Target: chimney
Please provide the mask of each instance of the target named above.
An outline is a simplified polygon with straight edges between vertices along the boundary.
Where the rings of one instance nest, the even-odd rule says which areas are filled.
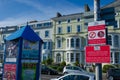
[[[85,10],[85,12],[89,12],[90,10],[89,6],[87,5],[89,4],[85,4],[84,8]]]
[[[57,12],[56,17],[61,17],[62,16],[61,13]]]

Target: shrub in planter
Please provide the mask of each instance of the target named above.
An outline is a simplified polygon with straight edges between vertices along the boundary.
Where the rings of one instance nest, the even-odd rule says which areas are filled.
[[[60,63],[60,66],[66,66],[66,62],[64,61]]]
[[[104,65],[102,70],[105,74],[106,73],[108,69],[112,68],[116,68],[115,67],[114,65]]]
[[[58,66],[50,65],[49,67],[53,69],[57,70]]]
[[[57,71],[62,72],[64,67],[63,66],[59,66],[57,69]]]
[[[75,66],[79,66],[80,65],[78,61],[77,60],[74,64]]]

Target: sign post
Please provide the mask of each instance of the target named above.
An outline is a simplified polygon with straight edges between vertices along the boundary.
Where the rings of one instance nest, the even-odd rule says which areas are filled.
[[[105,62],[109,63],[110,61],[110,48],[107,44],[106,46],[107,42],[107,38],[106,40],[107,32],[106,33],[107,29],[105,27],[105,21],[99,21],[100,19],[100,0],[94,0],[94,22],[89,23],[88,26],[88,45],[90,45],[86,47],[86,62],[91,63],[96,63],[95,66],[96,76],[96,80],[102,80],[102,63]],[[106,50],[104,49],[105,47],[106,49]]]

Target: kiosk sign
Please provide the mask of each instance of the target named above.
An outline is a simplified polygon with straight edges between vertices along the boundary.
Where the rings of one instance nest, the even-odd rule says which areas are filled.
[[[105,21],[97,21],[95,22],[90,22],[88,25],[88,43],[89,45],[93,45],[106,44],[106,34]]]

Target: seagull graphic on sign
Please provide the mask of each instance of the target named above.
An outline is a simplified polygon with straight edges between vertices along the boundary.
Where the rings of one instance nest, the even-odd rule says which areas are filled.
[[[98,33],[98,37],[104,37],[105,34],[104,31],[99,31]]]

